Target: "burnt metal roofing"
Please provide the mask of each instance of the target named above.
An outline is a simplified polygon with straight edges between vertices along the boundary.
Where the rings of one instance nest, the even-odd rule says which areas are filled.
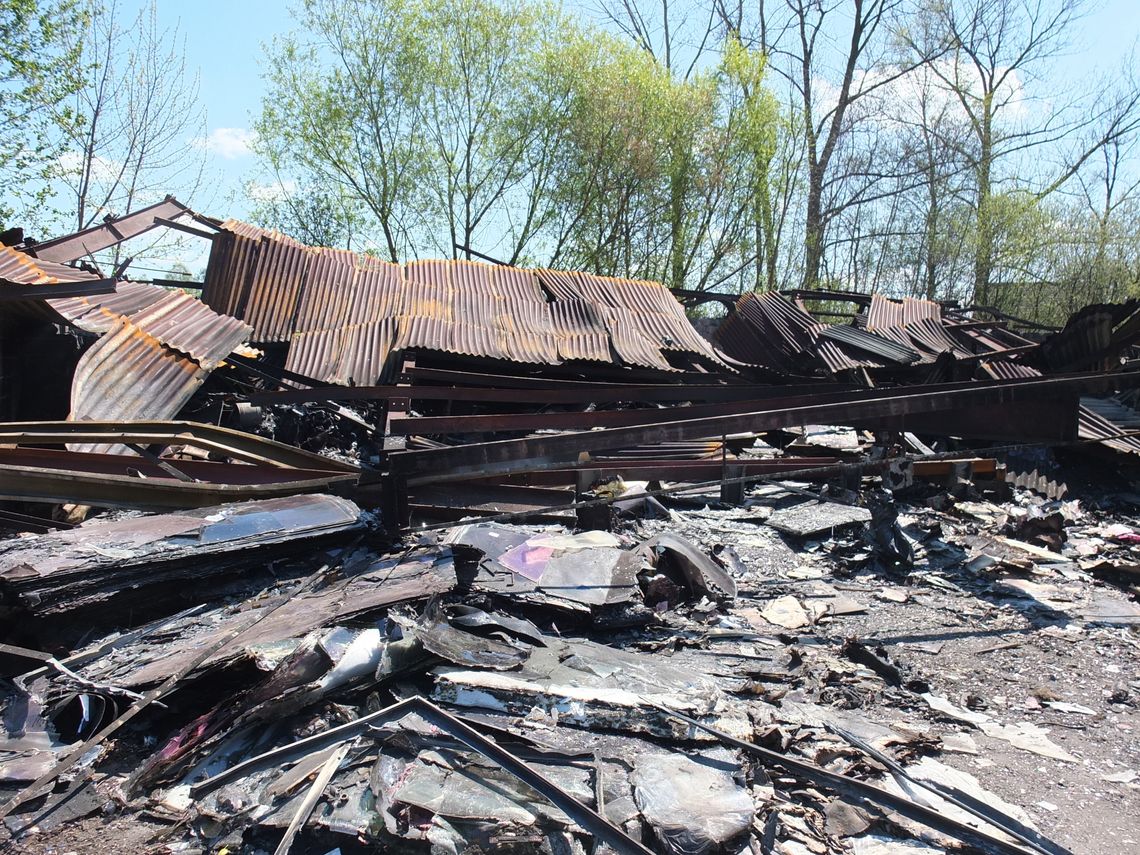
[[[910,364],[919,361],[921,355],[912,348],[904,346],[876,334],[845,325],[822,325],[818,332],[820,336],[834,340],[874,355],[879,360],[884,363]]]
[[[824,368],[831,373],[857,368],[909,364],[918,360],[919,354],[905,344],[847,325],[828,325],[819,323],[808,313],[777,293],[750,293],[740,296],[735,312],[726,317],[713,339],[731,359],[793,373]]]
[[[121,283],[121,291],[105,300],[53,301],[53,308],[77,327],[103,335],[81,356],[73,378],[70,420],[122,420],[143,418],[162,419],[176,415],[211,372],[228,355],[249,336],[251,329],[244,322],[218,314],[185,292],[134,283]],[[108,451],[117,450],[85,445],[74,449],[80,451]]]
[[[102,295],[48,300],[48,307],[70,325],[91,333],[100,334],[108,332],[120,317],[132,315],[160,300],[166,294],[170,293],[166,288],[145,283],[119,282],[113,293]]]
[[[194,360],[166,346],[158,339],[124,316],[80,358],[74,374],[71,397],[71,420],[117,421],[144,418],[165,418],[176,413],[203,383],[210,372]],[[102,451],[102,448],[79,446],[74,451]]]
[[[1079,410],[1079,425],[1078,434],[1081,439],[1092,440],[1099,440],[1106,446],[1125,453],[1140,454],[1140,437],[1126,435],[1136,432],[1140,427],[1140,413],[1115,399],[1082,397]]]
[[[525,269],[460,260],[421,260],[401,265],[345,251],[308,247],[281,234],[228,219],[214,241],[202,299],[215,310],[242,319],[254,328],[253,340],[260,343],[288,342],[286,369],[327,382],[372,385],[385,375],[391,353],[418,349],[531,364],[555,364],[569,360],[586,360],[674,371],[668,352],[724,367],[709,344],[698,335],[669,291],[662,284],[561,271]]]
[[[70,297],[95,294],[104,294],[114,290],[114,281],[95,274],[62,264],[36,258],[12,247],[0,246],[0,300],[24,300],[29,298]]]

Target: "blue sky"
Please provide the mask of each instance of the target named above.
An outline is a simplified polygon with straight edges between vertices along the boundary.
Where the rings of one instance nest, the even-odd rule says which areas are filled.
[[[257,161],[243,144],[260,106],[264,89],[261,79],[264,45],[295,27],[289,4],[282,0],[157,0],[159,23],[164,29],[177,27],[185,38],[187,67],[199,74],[201,99],[206,111],[209,168],[212,188],[203,198],[182,200],[208,214],[241,218],[249,211],[243,190],[247,182],[270,182],[267,176],[259,173]],[[1140,38],[1140,0],[1093,0],[1070,51],[1053,65],[1048,88],[1063,94],[1077,81],[1116,68]],[[124,18],[149,4],[149,0],[121,0]],[[185,260],[196,273],[206,258],[195,255]],[[590,9],[591,1],[567,4],[568,8]]]
[[[185,36],[188,66],[200,74],[201,97],[206,109],[211,142],[210,163],[218,172],[221,180],[215,204],[225,204],[226,210],[215,213],[240,216],[246,208],[240,198],[243,181],[256,179],[256,159],[242,152],[240,132],[249,128],[261,102],[263,90],[261,79],[263,47],[276,35],[294,28],[288,4],[280,0],[199,0],[195,2],[157,1],[160,24],[167,27],[179,26]],[[1058,60],[1052,76],[1058,91],[1064,91],[1068,82],[1117,65],[1140,36],[1140,0],[1104,0],[1094,3],[1070,54]],[[145,0],[127,0],[124,12],[145,4]]]

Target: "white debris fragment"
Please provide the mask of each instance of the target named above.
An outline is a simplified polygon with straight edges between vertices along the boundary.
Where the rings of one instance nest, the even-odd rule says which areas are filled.
[[[785,595],[770,602],[760,613],[764,619],[771,623],[787,629],[795,629],[810,625],[811,621],[807,613],[796,598],[790,595]]]

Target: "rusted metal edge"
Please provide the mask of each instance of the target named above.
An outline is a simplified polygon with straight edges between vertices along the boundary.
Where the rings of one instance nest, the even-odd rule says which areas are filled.
[[[355,485],[357,476],[350,474],[329,474],[321,477],[252,484],[223,484],[207,482],[185,482],[172,477],[165,478],[83,473],[72,469],[47,469],[0,464],[0,498],[7,500],[50,503],[73,502],[103,507],[114,507],[154,511],[203,507],[237,501],[273,498],[303,493],[326,492],[338,487],[348,489]]]
[[[186,421],[131,420],[127,421],[57,421],[0,423],[0,445],[50,445],[75,442],[114,444],[129,443],[167,447],[173,445],[188,445],[207,451],[218,452],[247,462],[267,464],[272,466],[356,474],[360,470],[353,465],[248,433],[201,423]]]
[[[75,233],[37,243],[30,251],[37,258],[60,263],[73,262],[93,253],[121,243],[160,225],[159,219],[172,220],[193,214],[192,210],[171,196],[167,196],[164,200],[121,217],[115,218]]]

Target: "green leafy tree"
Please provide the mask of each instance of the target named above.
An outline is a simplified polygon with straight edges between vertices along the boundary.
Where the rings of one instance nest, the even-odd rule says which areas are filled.
[[[74,39],[83,22],[82,10],[77,0],[0,0],[0,220],[8,221],[17,216],[22,223],[36,225],[46,219],[43,207],[50,190],[48,183],[65,148],[61,128],[66,131],[78,126],[78,115],[66,106],[67,98],[79,88],[79,51]]]
[[[775,113],[754,54],[738,53],[731,72],[719,65],[678,74],[651,50],[567,18],[548,4],[531,0],[383,0],[308,0],[300,11],[304,31],[277,41],[269,54],[268,93],[257,127],[258,149],[280,187],[295,183],[364,212],[360,233],[394,260],[426,253],[462,256],[482,252],[508,261],[580,268],[606,274],[659,279],[677,287],[722,288],[754,275],[756,218],[767,212],[760,228],[772,260],[779,229],[771,197],[758,207],[755,194],[770,187],[752,176],[773,163],[768,125]],[[321,211],[297,211],[308,190],[257,210],[266,223],[301,236],[307,219],[328,223],[326,200],[312,200]]]

